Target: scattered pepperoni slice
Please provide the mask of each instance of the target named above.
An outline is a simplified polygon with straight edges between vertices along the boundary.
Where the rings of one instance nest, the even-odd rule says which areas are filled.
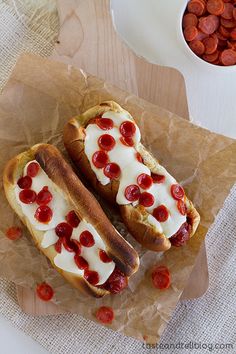
[[[135,124],[133,122],[129,121],[126,121],[121,124],[119,129],[121,134],[122,134],[122,136],[130,138],[134,136],[136,129]]]
[[[189,26],[197,26],[198,22],[198,19],[196,15],[192,13],[188,13],[184,15],[183,20],[183,28],[185,28]]]
[[[73,230],[72,226],[66,222],[62,222],[58,224],[55,229],[55,232],[58,237],[65,237],[69,239],[71,237]]]
[[[219,26],[219,19],[217,16],[213,15],[208,15],[210,16],[202,17],[201,18],[200,17],[198,26],[200,30],[204,33],[209,35],[214,33],[217,29]]]
[[[26,189],[22,190],[19,194],[19,198],[22,203],[27,204],[31,204],[35,202],[37,195],[34,190],[29,189]]]
[[[213,54],[217,49],[218,44],[218,40],[217,36],[210,36],[210,37],[203,39],[203,44],[205,48],[205,54]],[[204,53],[203,51],[202,55]]]
[[[181,215],[182,214],[184,216],[185,216],[187,212],[187,208],[185,203],[181,200],[178,200],[177,203],[177,207]]]
[[[183,198],[185,194],[184,191],[184,189],[178,184],[173,184],[171,187],[171,194],[174,199],[178,200]]]
[[[198,40],[194,40],[190,42],[189,41],[189,46],[194,53],[199,56],[201,56],[205,51],[205,47],[202,41]]]
[[[54,247],[57,253],[61,253],[62,249],[62,238],[59,238],[55,244]]]
[[[228,66],[235,65],[236,63],[236,52],[234,50],[230,49],[227,49],[223,51],[220,56],[220,59],[223,65]]]
[[[153,270],[151,275],[152,277],[152,282],[154,287],[161,290],[168,289],[170,285],[171,282],[170,277],[170,273],[167,267],[163,266],[155,266]]]
[[[163,175],[152,173],[151,172],[151,176],[153,180],[153,183],[158,183],[158,184],[166,182],[165,181],[165,176]]]
[[[114,318],[114,313],[112,308],[110,307],[103,306],[99,308],[96,313],[96,317],[98,321],[104,324],[108,324],[112,323],[112,322]]]
[[[164,222],[168,219],[169,215],[168,209],[163,205],[160,205],[154,209],[153,212],[153,216],[160,222]]]
[[[196,39],[197,35],[198,35],[198,31],[197,27],[193,26],[189,26],[184,29],[184,36],[187,41],[194,41],[192,40]]]
[[[139,204],[145,207],[151,207],[154,203],[155,200],[153,195],[152,194],[147,192],[142,192],[144,193],[141,193],[139,200]]]
[[[88,268],[88,262],[81,256],[77,254],[75,254],[74,259],[76,264],[79,269],[84,270]]]
[[[112,260],[107,254],[104,250],[99,250],[99,256],[102,262],[107,263],[108,263],[112,262]]]
[[[31,187],[32,183],[32,178],[29,176],[26,176],[19,178],[17,182],[18,186],[22,189],[29,189]]]
[[[99,147],[103,150],[107,151],[111,151],[114,147],[116,143],[114,137],[110,136],[112,135],[107,134],[103,134],[103,135],[99,137],[98,142]]]
[[[45,186],[38,194],[36,198],[36,203],[39,205],[46,205],[51,201],[53,197],[50,191],[49,191],[47,186]]]
[[[113,128],[114,126],[113,120],[109,118],[100,118],[100,117],[95,119],[96,124],[98,125],[100,129],[105,130],[109,130]]]
[[[123,137],[123,135],[120,139],[121,143],[126,146],[130,147],[134,146],[134,142],[132,138],[130,137]]]
[[[31,162],[27,167],[27,174],[28,176],[33,178],[34,177],[38,174],[40,168],[39,164],[35,162]]]
[[[205,5],[202,1],[198,0],[190,0],[187,7],[189,12],[195,14],[196,16],[200,16],[204,13],[205,9]]]
[[[207,3],[207,10],[210,14],[218,16],[223,14],[224,13],[225,7],[224,2],[221,0],[208,0]]]
[[[126,276],[125,276],[116,266],[114,270],[108,279],[103,285],[102,287],[109,291],[113,294],[115,294],[119,293],[123,290],[128,286],[128,281]]]
[[[186,221],[175,234],[170,238],[169,239],[172,245],[176,247],[178,247],[182,246],[190,239],[190,235],[191,227]]]
[[[152,186],[153,182],[152,177],[145,173],[140,174],[137,178],[137,184],[143,189],[148,189]]]
[[[45,205],[41,205],[43,206],[39,206],[36,210],[34,216],[39,222],[44,223],[49,223],[51,221],[53,214],[53,213],[50,207],[49,207]]]
[[[136,154],[136,159],[141,163],[143,163],[143,159],[140,153],[138,151]]]
[[[89,231],[86,230],[84,231],[80,234],[80,242],[82,246],[87,247],[92,247],[95,243],[93,236]]]
[[[133,202],[138,200],[140,196],[140,190],[138,186],[136,185],[130,185],[126,187],[125,191],[124,195],[125,193],[125,198],[129,201]]]
[[[221,15],[222,18],[227,19],[229,20],[233,18],[233,14],[234,6],[230,3],[225,3],[224,6],[224,11]]]
[[[74,210],[70,211],[66,216],[66,219],[67,223],[73,227],[73,228],[77,228],[80,222],[80,221]]]
[[[92,285],[96,285],[99,281],[99,276],[97,272],[96,271],[92,271],[88,269],[85,269],[84,274],[84,278]]]
[[[97,151],[93,154],[92,159],[93,163],[95,166],[96,167],[100,169],[100,168],[104,168],[108,162],[109,158],[107,153],[104,151]]]
[[[105,167],[103,171],[105,175],[106,176],[111,179],[115,179],[119,177],[121,173],[121,170],[118,164],[114,163],[108,163]]]
[[[19,227],[11,226],[13,227],[8,228],[5,233],[6,235],[9,239],[14,241],[17,240],[22,237],[22,229]]]
[[[39,298],[44,301],[50,301],[52,298],[54,294],[54,292],[51,286],[45,282],[42,283],[37,285],[36,289],[36,293]]]

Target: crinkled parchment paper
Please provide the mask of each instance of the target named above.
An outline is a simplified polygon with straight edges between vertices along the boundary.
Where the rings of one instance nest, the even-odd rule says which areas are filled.
[[[107,206],[103,206],[114,224],[139,252],[141,260],[140,270],[130,279],[130,287],[120,295],[106,297],[102,299],[94,299],[83,296],[69,285],[63,279],[49,264],[46,258],[34,247],[28,232],[24,228],[24,237],[14,242],[7,239],[4,234],[6,228],[20,223],[5,199],[1,184],[0,207],[0,275],[21,285],[34,288],[38,282],[45,281],[52,285],[55,292],[55,302],[65,309],[79,313],[94,321],[94,314],[97,308],[102,305],[112,306],[115,312],[115,319],[111,327],[122,332],[126,335],[147,340],[154,343],[158,341],[182,293],[192,269],[201,244],[209,227],[213,222],[226,197],[235,181],[236,173],[236,144],[235,140],[218,135],[196,126],[171,113],[118,89],[107,83],[65,64],[54,62],[31,55],[24,55],[19,60],[11,77],[0,98],[0,170],[2,175],[3,167],[8,159],[25,150],[35,143],[44,142],[54,144],[66,155],[61,136],[63,126],[69,118],[104,100],[113,99],[130,112],[136,119],[142,132],[143,142],[161,162],[184,186],[188,195],[193,201],[201,216],[201,223],[196,234],[185,247],[172,249],[164,254],[159,254],[143,250],[128,234],[116,213]],[[150,278],[150,267],[155,264],[166,264],[172,273],[171,287],[163,292],[153,288]]]

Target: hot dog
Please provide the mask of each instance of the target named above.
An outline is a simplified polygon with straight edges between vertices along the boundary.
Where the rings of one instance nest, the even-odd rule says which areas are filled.
[[[107,101],[90,109],[81,115],[70,119],[64,129],[64,144],[71,158],[75,164],[98,192],[109,201],[118,205],[125,224],[138,242],[148,249],[156,251],[167,251],[172,245],[179,246],[185,244],[188,239],[193,236],[199,223],[200,218],[191,201],[187,198],[183,189],[176,181],[143,146],[140,141],[141,137],[139,128],[130,114],[113,101]]]
[[[99,204],[93,196],[84,186],[56,148],[46,144],[39,144],[34,146],[29,150],[18,155],[8,162],[4,170],[3,181],[5,193],[10,205],[27,227],[38,249],[48,258],[59,273],[76,288],[87,294],[98,297],[113,293],[118,293],[127,286],[129,277],[139,268],[139,258],[136,252],[130,244],[126,242],[111,224],[104,213]]]

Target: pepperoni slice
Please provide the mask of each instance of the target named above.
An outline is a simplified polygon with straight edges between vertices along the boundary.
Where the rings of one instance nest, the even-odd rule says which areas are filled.
[[[112,260],[107,254],[104,250],[99,250],[99,256],[102,262],[107,263],[108,263],[112,262]]]
[[[73,230],[72,226],[70,225],[66,222],[61,222],[63,223],[60,223],[56,226],[55,231],[56,235],[59,237],[65,237],[69,239],[71,237]]]
[[[226,28],[231,29],[236,27],[236,21],[234,19],[228,20],[221,18],[220,22],[222,23],[220,24]]]
[[[119,129],[121,134],[122,134],[122,136],[130,138],[134,136],[136,129],[135,124],[133,122],[129,121],[126,121],[121,124]]]
[[[36,293],[39,298],[44,301],[50,301],[52,298],[54,294],[54,292],[51,286],[45,282],[42,283],[37,285],[36,289]]]
[[[22,203],[27,204],[31,204],[35,202],[37,194],[33,190],[29,189],[26,189],[22,190],[19,194],[19,198]]]
[[[105,167],[103,171],[105,175],[106,176],[111,179],[115,179],[119,177],[121,173],[121,169],[120,169],[119,165],[118,165],[115,163],[108,163]]]
[[[111,307],[109,307],[103,306],[99,308],[96,313],[96,317],[98,321],[104,324],[108,324],[112,323],[112,322],[114,318],[114,313]]]
[[[73,228],[77,228],[80,222],[80,221],[74,210],[70,211],[66,216],[66,219],[67,223],[73,227]]]
[[[57,253],[61,253],[62,249],[62,238],[59,238],[55,244],[54,247]]]
[[[203,40],[204,48],[205,46],[205,54],[213,54],[217,49],[218,44],[218,40],[217,36],[212,36],[210,37],[209,37]],[[202,55],[204,53],[203,51]]]
[[[204,54],[202,58],[206,61],[212,63],[214,63],[219,57],[219,52],[218,50],[216,51],[212,54]]]
[[[153,195],[152,194],[147,192],[142,192],[144,193],[141,193],[139,200],[139,204],[145,207],[151,207],[154,203],[155,200]]]
[[[230,36],[233,40],[236,40],[236,28],[235,28],[231,31]]]
[[[125,198],[129,201],[133,202],[138,200],[140,196],[140,190],[138,186],[136,185],[130,185],[126,187],[125,191],[124,195],[125,193]]]
[[[86,230],[84,231],[80,234],[80,242],[82,246],[87,247],[92,247],[95,243],[93,236],[89,231]]]
[[[190,48],[196,55],[201,56],[205,51],[205,47],[203,43],[199,40],[194,40],[190,42],[189,41],[189,46]]]
[[[210,15],[206,17],[202,17],[199,19],[199,23],[198,26],[201,31],[208,35],[212,34],[216,31],[219,26],[219,19],[217,16],[213,15]]]
[[[140,153],[138,151],[136,154],[136,159],[141,163],[143,163],[143,159]]]
[[[53,213],[50,207],[46,206],[47,205],[42,205],[37,208],[35,213],[34,216],[39,222],[44,223],[49,223],[52,218],[53,214]]]
[[[34,177],[38,174],[40,168],[39,164],[35,162],[31,162],[27,167],[27,174],[28,176],[33,178]]]
[[[207,3],[207,10],[210,14],[218,16],[223,14],[225,10],[225,5],[223,1],[221,0],[208,0]]]
[[[82,270],[84,270],[88,268],[88,262],[81,256],[77,254],[74,257],[75,262],[78,268]]]
[[[184,191],[184,189],[178,184],[173,184],[171,187],[171,194],[174,199],[178,200],[183,198],[185,194]]]
[[[192,40],[196,39],[197,35],[198,35],[198,31],[197,27],[193,26],[189,26],[185,28],[183,34],[184,32],[184,36],[187,42],[188,41],[194,41]]]
[[[160,222],[164,222],[168,219],[169,215],[168,209],[163,205],[159,205],[158,207],[153,210],[153,216]]]
[[[151,176],[153,180],[153,183],[158,183],[158,184],[166,182],[165,181],[165,176],[163,175],[152,173],[151,172]]]
[[[200,16],[204,13],[205,9],[205,4],[200,0],[190,0],[188,4],[187,8],[189,12],[195,14],[196,16]]]
[[[79,255],[81,254],[81,245],[79,241],[75,239],[70,239],[71,243],[72,241],[74,246],[72,247],[78,256]]]
[[[130,137],[123,137],[123,135],[120,139],[120,140],[123,145],[131,147],[134,146],[134,142],[132,138]]]
[[[181,200],[178,200],[177,203],[177,207],[180,213],[184,216],[185,216],[187,212],[187,208],[185,203]]]
[[[230,37],[230,30],[226,29],[225,27],[221,25],[219,28],[220,35],[221,34],[224,38],[222,39],[226,39]]]
[[[176,247],[178,247],[182,246],[190,239],[190,235],[191,227],[186,221],[175,234],[170,238],[169,239],[172,245]]]
[[[47,186],[45,186],[38,194],[36,198],[36,203],[39,205],[46,205],[51,201],[53,197],[49,190]]]
[[[111,151],[114,147],[116,143],[114,137],[112,137],[112,136],[108,134],[103,134],[105,135],[100,136],[98,140],[98,144],[101,149],[107,151]]]
[[[96,118],[95,121],[97,125],[98,125],[100,129],[105,130],[109,130],[113,128],[114,126],[113,120],[109,118]]]
[[[152,186],[153,182],[152,177],[144,173],[140,174],[137,178],[137,184],[143,189],[148,189]]]
[[[96,271],[92,271],[88,269],[85,269],[84,274],[84,278],[92,285],[96,285],[99,281],[99,276],[97,272]]]
[[[183,28],[185,28],[189,26],[197,26],[198,22],[198,19],[196,15],[192,13],[188,13],[184,15],[183,20]]]
[[[221,61],[224,66],[228,66],[235,65],[236,63],[236,52],[234,50],[230,49],[227,49],[225,50],[221,53],[220,58]]]
[[[19,227],[11,226],[13,227],[8,228],[5,233],[6,235],[9,239],[14,241],[17,240],[22,237],[22,229]]]
[[[151,275],[152,277],[152,282],[154,287],[161,290],[168,289],[170,285],[171,281],[170,280],[170,273],[167,267],[163,266],[156,266],[153,270]]]
[[[203,33],[200,29],[198,32],[197,38],[196,36],[195,40],[200,40],[201,41],[209,36],[207,35],[209,34]]]
[[[120,293],[123,290],[128,286],[128,281],[126,276],[125,276],[116,266],[114,270],[108,279],[104,284],[102,287],[114,294]]]
[[[95,166],[96,167],[100,169],[100,168],[104,168],[108,162],[109,158],[107,153],[104,151],[97,151],[93,154],[92,159],[92,161]]]
[[[19,178],[17,182],[18,186],[22,189],[29,189],[31,187],[32,183],[32,178],[29,176],[26,176]]]
[[[225,3],[224,6],[224,11],[221,15],[222,18],[227,19],[229,20],[233,18],[233,14],[234,6],[230,3]]]
[[[68,238],[66,237],[62,237],[61,240],[62,238],[62,243],[65,249],[69,252],[76,252],[76,246],[74,242]]]

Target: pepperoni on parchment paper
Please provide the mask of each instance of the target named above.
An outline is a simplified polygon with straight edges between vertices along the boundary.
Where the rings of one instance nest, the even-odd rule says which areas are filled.
[[[110,307],[103,306],[99,308],[96,313],[96,317],[98,321],[104,324],[108,324],[112,323],[112,322],[114,318],[114,312],[112,308]]]
[[[13,227],[8,228],[5,233],[8,238],[13,241],[17,240],[22,237],[22,230],[21,228],[16,226],[11,226]]]
[[[52,298],[54,294],[54,292],[51,286],[45,282],[42,283],[37,285],[36,289],[36,293],[39,298],[44,301],[50,301]]]
[[[168,289],[170,285],[171,281],[170,273],[167,267],[162,265],[163,266],[155,266],[153,269],[151,274],[153,286],[156,288],[161,290]]]

